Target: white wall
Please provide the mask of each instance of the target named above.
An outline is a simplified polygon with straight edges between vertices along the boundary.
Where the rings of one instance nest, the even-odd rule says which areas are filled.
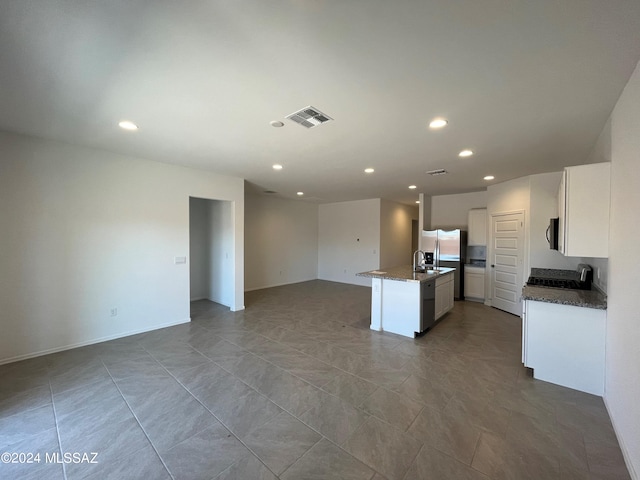
[[[611,149],[611,116],[599,137],[597,142],[589,157],[587,163],[591,163],[612,162]],[[594,282],[603,292],[608,292],[608,259],[598,258],[582,258],[579,263],[586,263],[591,265],[594,270]]]
[[[411,264],[412,260],[412,220],[418,220],[418,208],[382,199],[380,203],[380,267],[384,268],[407,264]]]
[[[640,361],[640,304],[638,300],[640,253],[637,242],[640,237],[640,225],[638,214],[640,205],[640,107],[640,64],[636,69],[620,98],[611,116],[610,133],[611,163],[611,205],[607,324],[605,400],[633,479],[640,479],[640,378],[638,372]]]
[[[487,205],[487,200],[488,196],[487,191],[460,194],[444,195],[435,196],[431,197],[431,229],[454,229],[459,228],[463,230],[468,230],[468,210],[475,208],[485,208]]]
[[[424,230],[430,230],[432,221],[431,222],[432,204],[432,197],[424,194],[420,192],[419,197],[420,204],[419,205],[419,231]]]
[[[318,275],[319,279],[367,286],[371,286],[371,280],[367,278],[355,277],[356,273],[377,269],[380,265],[380,199],[366,200],[325,204],[319,206]]]
[[[233,277],[227,280],[233,290],[233,309],[244,308],[243,250],[244,246],[244,183],[241,179],[84,148],[0,132],[0,224],[2,228],[2,253],[0,257],[0,301],[1,309],[0,363],[182,322],[189,321],[189,264],[174,265],[174,256],[189,256],[189,196],[234,201]],[[118,307],[118,316],[110,317],[111,307]]]
[[[526,233],[529,237],[529,249],[530,253],[529,262],[530,267],[574,270],[580,260],[564,256],[556,250],[551,250],[546,239],[546,231],[549,226],[551,218],[558,217],[558,191],[562,175],[562,171],[529,176],[530,192],[529,229]],[[530,272],[525,271],[525,279]]]
[[[487,223],[488,227],[487,246],[487,266],[490,265],[493,253],[492,244],[493,239],[491,231],[492,215],[508,213],[524,212],[525,224],[525,234],[524,257],[523,274],[525,279],[530,270],[529,261],[529,241],[528,237],[530,230],[530,184],[528,176],[489,186],[487,192]],[[485,302],[491,305],[492,295],[492,273],[491,268],[487,268],[485,276]]]
[[[245,200],[245,285],[247,290],[251,290],[311,280],[318,278],[318,206],[310,203],[248,194]]]
[[[190,198],[189,203],[189,214],[190,264],[190,301],[205,299],[209,299],[210,279],[209,265],[210,263],[209,224],[209,211],[207,201],[202,199]]]
[[[233,224],[233,205],[230,201],[208,200],[208,224],[209,230],[208,235],[210,244],[209,267],[209,300],[231,307],[233,303],[234,290],[233,285],[229,280],[234,273],[233,254],[234,233]]]
[[[488,215],[499,213],[507,213],[522,210],[528,211],[530,199],[529,177],[522,177],[510,181],[504,182],[489,186],[487,192],[487,211]]]

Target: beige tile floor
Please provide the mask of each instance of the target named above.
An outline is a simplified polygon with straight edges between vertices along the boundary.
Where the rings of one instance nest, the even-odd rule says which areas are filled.
[[[0,367],[0,452],[98,452],[98,464],[48,463],[21,465],[0,464],[0,478],[27,479],[283,479],[629,479],[621,453],[602,399],[533,379],[520,362],[520,319],[477,303],[461,302],[431,331],[416,340],[369,331],[370,289],[320,280],[247,293],[245,311],[234,313],[214,302],[193,302],[191,323]]]

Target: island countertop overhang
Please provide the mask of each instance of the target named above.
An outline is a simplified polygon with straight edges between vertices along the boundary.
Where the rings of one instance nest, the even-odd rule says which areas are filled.
[[[378,270],[374,270],[365,272],[357,273],[356,276],[407,282],[413,282],[420,283],[433,280],[439,276],[445,275],[455,271],[455,268],[441,268],[430,270],[424,272],[414,272],[412,265],[404,265]]]

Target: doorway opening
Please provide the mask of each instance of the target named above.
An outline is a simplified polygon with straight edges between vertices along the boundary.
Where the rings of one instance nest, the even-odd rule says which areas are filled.
[[[207,300],[232,308],[234,300],[234,243],[233,206],[231,201],[215,200],[189,197],[189,232],[190,254],[190,301]]]

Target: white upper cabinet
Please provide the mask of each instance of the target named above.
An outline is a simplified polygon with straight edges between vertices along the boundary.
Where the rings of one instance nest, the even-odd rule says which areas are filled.
[[[468,246],[486,246],[487,242],[486,240],[487,236],[487,209],[470,209],[468,215]]]
[[[599,163],[565,168],[558,193],[559,222],[558,243],[558,250],[566,256],[608,258],[610,199],[610,163]]]

